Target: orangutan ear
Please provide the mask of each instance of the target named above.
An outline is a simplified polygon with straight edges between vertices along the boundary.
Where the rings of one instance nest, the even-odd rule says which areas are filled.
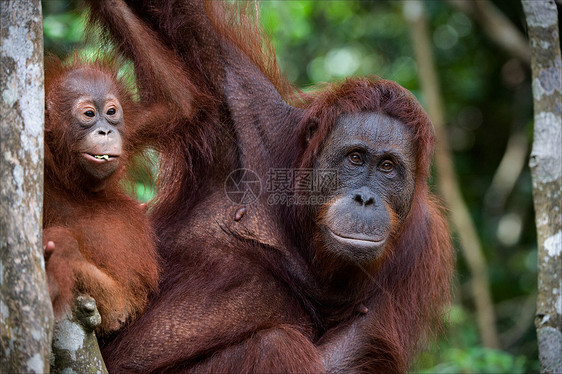
[[[312,138],[318,127],[319,121],[317,118],[311,118],[308,124],[307,124],[305,136],[306,136],[306,143],[308,144]]]

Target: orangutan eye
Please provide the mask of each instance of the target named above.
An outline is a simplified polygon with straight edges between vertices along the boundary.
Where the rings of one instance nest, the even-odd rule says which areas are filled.
[[[380,165],[379,168],[379,170],[383,172],[388,173],[394,170],[394,164],[392,161],[388,160],[384,160]]]
[[[95,115],[94,111],[90,110],[87,111],[83,114],[88,117],[94,117]]]
[[[111,115],[110,116],[115,114],[116,112],[117,111],[113,108],[110,108],[106,113],[107,115]]]
[[[364,164],[363,156],[358,152],[353,152],[348,155],[348,157],[349,161],[354,165],[355,165],[359,166]]]

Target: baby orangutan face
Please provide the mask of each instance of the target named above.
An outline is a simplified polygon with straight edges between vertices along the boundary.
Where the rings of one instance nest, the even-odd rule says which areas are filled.
[[[74,99],[72,105],[70,131],[74,132],[77,140],[73,150],[77,154],[79,163],[83,170],[91,176],[93,184],[100,183],[114,173],[118,168],[122,153],[124,124],[123,111],[117,96],[117,90],[111,78],[95,71],[84,68],[72,71],[66,79],[64,86],[71,94]]]

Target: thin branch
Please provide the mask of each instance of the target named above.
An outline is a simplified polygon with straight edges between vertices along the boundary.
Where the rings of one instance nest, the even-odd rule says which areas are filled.
[[[503,209],[506,201],[513,189],[524,167],[528,152],[528,142],[526,134],[522,131],[518,131],[510,135],[506,149],[501,161],[494,175],[491,183],[485,195],[484,201],[485,203],[485,211],[497,212]]]
[[[405,2],[404,9],[405,16],[410,25],[412,39],[417,61],[422,89],[426,100],[428,113],[434,124],[438,143],[436,150],[436,163],[438,178],[438,185],[445,200],[451,212],[451,219],[459,238],[463,255],[471,272],[472,278],[471,283],[476,309],[479,329],[484,345],[491,348],[498,348],[499,344],[495,321],[495,316],[487,271],[486,261],[483,255],[479,237],[462,196],[452,161],[452,155],[447,142],[446,132],[444,126],[444,113],[431,45],[422,2],[416,0]]]
[[[453,7],[466,14],[482,26],[483,30],[490,39],[507,52],[529,65],[530,61],[530,49],[526,38],[500,10],[489,0],[447,0]],[[495,173],[491,184],[485,196],[485,207],[502,208],[507,198],[513,189],[523,169],[527,154],[528,142],[522,131],[514,131],[510,136],[507,147],[498,168]]]
[[[447,0],[451,5],[469,16],[481,25],[486,35],[500,47],[512,55],[520,59],[528,65],[530,64],[530,50],[525,37],[511,22],[494,4],[487,0]]]
[[[506,331],[501,334],[501,340],[505,348],[513,347],[527,332],[531,328],[535,313],[536,307],[536,293],[532,293],[523,299],[519,298],[515,300],[510,300],[502,303],[502,305],[495,305],[499,315],[505,314],[506,316],[510,316],[513,322],[511,327]]]
[[[513,190],[521,174],[525,167],[525,163],[527,159],[529,147],[529,143],[526,131],[526,116],[521,112],[521,108],[526,107],[524,102],[528,99],[521,88],[515,92],[512,107],[512,122],[510,134],[507,143],[506,149],[498,167],[495,172],[491,183],[484,196],[484,206],[483,210],[486,215],[492,215],[500,213],[504,211],[506,202]]]

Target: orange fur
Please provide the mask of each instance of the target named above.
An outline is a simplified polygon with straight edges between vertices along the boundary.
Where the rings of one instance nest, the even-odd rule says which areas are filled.
[[[112,60],[98,60],[89,64],[76,58],[72,64],[64,65],[56,58],[49,58],[46,73],[45,169],[45,181],[43,239],[45,247],[50,240],[55,244],[46,256],[46,266],[49,289],[56,317],[60,318],[68,309],[77,293],[86,293],[94,298],[102,318],[101,331],[106,332],[116,330],[142,312],[148,300],[149,295],[157,289],[160,269],[154,243],[155,237],[149,221],[140,205],[124,193],[120,185],[125,167],[123,166],[109,177],[105,188],[99,192],[90,192],[85,185],[84,173],[78,165],[78,155],[73,147],[77,140],[76,124],[70,122],[73,101],[63,84],[65,77],[75,69],[87,69],[102,80],[108,78],[115,83],[115,94],[124,109],[125,129],[123,136],[125,148],[120,158],[121,165],[127,164],[127,157],[141,149],[138,143],[134,143],[138,105],[129,96],[127,87],[116,76],[116,62]]]

